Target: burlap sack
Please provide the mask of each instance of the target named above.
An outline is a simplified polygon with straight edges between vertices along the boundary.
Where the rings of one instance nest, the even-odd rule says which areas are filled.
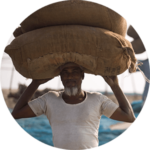
[[[135,39],[139,39],[140,38],[138,34],[134,28],[130,25],[127,31],[127,34],[131,37]]]
[[[69,26],[57,26],[44,28],[29,32],[21,35],[14,39],[11,44],[6,47],[5,52],[9,54],[17,71],[25,77],[35,79],[40,79],[51,78],[56,76],[60,74],[58,67],[67,62],[73,62],[83,67],[86,73],[89,73],[97,75],[109,75],[117,75],[123,73],[126,69],[130,68],[131,73],[137,69],[135,65],[136,61],[132,47],[131,43],[118,34],[112,32],[104,29],[92,27],[75,25],[71,25]]]
[[[119,34],[125,37],[127,28],[127,24],[125,19],[121,16],[115,12],[108,8],[102,5],[86,1],[78,0],[68,0],[70,1],[65,1],[52,4],[42,8],[32,14],[28,17],[21,23],[21,27],[22,33],[26,33],[26,32],[41,28],[50,26],[65,25],[82,25],[96,27],[103,28]],[[16,29],[19,30],[21,29]]]
[[[14,37],[17,37],[21,35],[22,33],[23,35],[22,29],[23,28],[19,27],[18,28],[17,27],[13,33]]]

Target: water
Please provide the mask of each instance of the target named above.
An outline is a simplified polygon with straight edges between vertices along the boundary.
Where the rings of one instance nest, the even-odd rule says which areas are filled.
[[[20,119],[16,120],[21,127],[32,136],[38,140],[42,142],[51,146],[53,146],[52,136],[52,132],[51,128],[47,119],[43,114],[42,116],[31,118],[24,119]],[[100,121],[99,134],[98,138],[99,140],[99,146],[105,144],[110,141],[114,139],[124,132],[126,130],[111,130],[109,127],[114,124],[118,123],[122,123],[120,121],[116,121],[108,118],[104,116],[102,116]],[[136,118],[141,110],[142,106],[142,101],[136,101],[132,103],[132,105]]]

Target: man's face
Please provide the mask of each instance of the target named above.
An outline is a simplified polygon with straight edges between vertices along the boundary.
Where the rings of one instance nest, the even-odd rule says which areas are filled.
[[[61,78],[61,80],[65,88],[65,91],[70,90],[70,93],[73,93],[71,94],[67,94],[71,96],[72,95],[76,95],[79,91],[81,88],[81,84],[84,77],[84,73],[80,68],[79,66],[75,65],[69,65],[65,67],[64,67],[61,72],[60,74]]]

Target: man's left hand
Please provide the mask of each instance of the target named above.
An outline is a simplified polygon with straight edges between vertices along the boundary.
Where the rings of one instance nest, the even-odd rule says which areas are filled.
[[[102,76],[109,86],[112,87],[116,85],[118,85],[118,80],[117,76]]]

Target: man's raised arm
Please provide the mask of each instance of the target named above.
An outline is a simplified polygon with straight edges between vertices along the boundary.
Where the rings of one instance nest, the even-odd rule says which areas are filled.
[[[104,79],[108,84],[111,88],[119,104],[119,108],[117,108],[117,110],[112,114],[113,115],[109,118],[121,121],[129,122],[133,122],[135,119],[134,113],[132,107],[129,102],[128,100],[122,91],[118,83],[118,79],[117,76],[105,76],[103,77]]]
[[[15,119],[26,118],[30,117],[34,117],[36,116],[32,110],[29,106],[28,103],[31,99],[35,91],[38,89],[39,85],[40,85],[47,82],[48,81],[52,79],[44,79],[42,80],[32,80],[31,84],[30,84],[21,96],[18,101],[13,111],[12,110],[12,115]]]

